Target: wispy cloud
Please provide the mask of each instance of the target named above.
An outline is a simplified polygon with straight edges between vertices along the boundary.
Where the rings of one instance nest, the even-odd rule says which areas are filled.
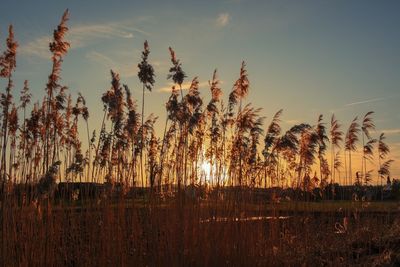
[[[99,52],[95,51],[91,51],[86,54],[86,58],[92,61],[102,65],[117,72],[122,76],[127,77],[132,77],[136,75],[137,71],[137,69],[131,64],[119,64],[109,57]]]
[[[72,26],[67,34],[66,39],[71,45],[71,49],[74,49],[84,47],[94,42],[99,39],[124,38],[134,38],[134,31],[145,35],[149,34],[141,30],[130,26],[128,31],[126,26],[133,23],[129,22],[124,22],[112,23]],[[52,36],[48,35],[49,36],[40,36],[33,40],[21,45],[20,49],[19,49],[22,54],[41,57],[46,59],[50,58],[50,54],[48,46]]]
[[[49,49],[49,44],[51,40],[51,36],[44,36],[34,39],[34,40],[20,46],[19,50],[21,54],[27,54],[25,55],[35,56],[47,59],[51,56]]]
[[[216,25],[220,27],[225,27],[230,22],[231,18],[229,14],[230,13],[220,13],[217,18],[216,21]]]
[[[164,93],[170,93],[171,91],[171,89],[174,84],[171,82],[168,83],[168,84],[158,89],[157,92]],[[186,82],[182,84],[182,90],[188,90],[190,88],[191,82]],[[207,81],[203,82],[199,82],[199,89],[201,89],[207,87],[209,85]]]
[[[110,67],[115,67],[115,62],[110,58],[101,53],[94,51],[92,51],[86,54],[86,58],[88,58],[88,59],[101,64],[104,65],[106,65]]]
[[[398,129],[388,129],[380,130],[380,132],[382,132],[386,135],[391,135],[400,134],[400,128],[396,128]]]
[[[282,121],[287,124],[292,125],[299,124],[300,122],[300,120],[294,119],[290,119],[288,120],[287,120]]]
[[[373,102],[381,101],[385,99],[386,98],[376,98],[372,99],[361,101],[350,103],[345,105],[347,106],[351,106],[365,104]]]

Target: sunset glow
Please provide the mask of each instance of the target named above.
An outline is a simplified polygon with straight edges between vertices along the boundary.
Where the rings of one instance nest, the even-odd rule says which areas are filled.
[[[1,4],[0,19],[0,266],[400,266],[400,201],[400,53],[400,1],[347,0],[328,1],[306,0],[258,0],[84,1],[6,1]]]

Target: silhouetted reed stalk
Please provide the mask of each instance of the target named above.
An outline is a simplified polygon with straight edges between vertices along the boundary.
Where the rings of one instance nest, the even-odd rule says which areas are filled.
[[[49,45],[52,56],[52,68],[51,73],[48,78],[48,81],[46,85],[46,90],[47,94],[45,102],[46,102],[45,121],[45,140],[43,154],[44,158],[43,163],[43,167],[44,171],[47,171],[49,166],[52,165],[55,159],[54,155],[56,148],[57,131],[56,130],[58,108],[55,99],[56,90],[60,89],[61,87],[58,82],[60,81],[61,67],[63,57],[68,51],[70,44],[64,40],[64,38],[68,30],[66,23],[68,21],[69,15],[68,10],[66,10],[63,15],[60,23],[53,33],[53,41]],[[54,156],[50,159],[50,155]]]
[[[340,130],[341,126],[338,121],[335,117],[333,113],[331,119],[330,135],[331,145],[331,181],[332,183],[336,182],[336,173],[335,162],[337,162],[338,158],[336,155],[336,153],[335,149],[340,149],[340,144],[343,140],[343,132]]]
[[[2,188],[7,178],[7,150],[9,131],[10,118],[9,109],[13,105],[12,98],[12,94],[13,82],[12,77],[16,67],[16,56],[18,44],[14,38],[14,33],[12,25],[10,25],[8,31],[8,37],[6,43],[7,48],[5,52],[0,56],[0,77],[7,79],[7,85],[4,93],[1,94],[1,100],[3,120],[2,131],[1,133],[3,138],[2,142],[1,165],[1,172]]]
[[[323,188],[327,186],[328,182],[328,178],[331,173],[330,174],[329,166],[328,162],[325,157],[325,153],[327,149],[327,144],[325,143],[330,141],[326,133],[326,127],[324,122],[323,121],[323,115],[319,115],[318,122],[315,128],[318,140],[317,141],[318,149],[317,154],[318,152],[319,168],[319,176],[320,178],[319,183],[321,188]]]
[[[209,131],[208,135],[210,140],[210,144],[206,153],[210,161],[209,162],[211,166],[211,171],[210,176],[212,180],[216,181],[217,189],[220,185],[220,177],[221,175],[219,167],[222,163],[222,162],[218,160],[221,156],[218,150],[219,141],[221,134],[220,128],[218,123],[218,116],[220,112],[218,106],[222,93],[219,83],[221,82],[217,78],[217,70],[214,70],[213,76],[211,81],[209,81],[210,88],[211,94],[211,99],[206,108],[208,117],[212,119],[209,127]],[[216,168],[215,169],[216,173],[213,173],[213,168],[215,164]]]
[[[149,90],[150,91],[152,90],[152,86],[154,86],[154,70],[152,66],[147,62],[148,58],[150,52],[148,43],[146,40],[144,44],[144,49],[142,53],[142,60],[140,64],[138,66],[139,69],[138,76],[143,86],[142,91],[142,127],[143,129],[144,117],[144,103],[145,89]],[[144,179],[143,174],[144,176],[143,167],[144,169],[143,162],[143,151],[144,147],[142,147],[140,151],[141,165],[142,187],[144,187],[143,180]],[[143,144],[144,136],[144,131],[142,131],[142,139],[141,143]],[[151,184],[151,188],[153,186],[152,182]]]
[[[352,180],[353,175],[352,164],[352,158],[351,153],[357,150],[356,145],[359,140],[359,139],[358,135],[360,131],[360,127],[357,121],[358,119],[356,116],[351,123],[347,131],[345,139],[345,149],[348,153],[348,170],[346,170],[346,173],[348,173],[349,182],[349,186],[353,184],[353,178]]]
[[[375,139],[371,138],[370,132],[371,130],[375,130],[375,126],[371,116],[374,112],[370,112],[366,113],[363,119],[361,127],[362,133],[362,143],[363,147],[362,160],[361,168],[362,166],[361,175],[364,180],[364,184],[366,185],[370,182],[370,178],[367,172],[367,159],[371,160],[373,156],[373,145],[378,141]],[[364,140],[366,136],[367,140]],[[367,143],[364,142],[367,141]]]
[[[174,50],[169,46],[169,51],[170,53],[172,66],[169,70],[168,79],[172,79],[173,83],[178,85],[180,90],[181,96],[181,102],[179,102],[175,99],[176,103],[171,108],[171,114],[175,120],[179,123],[179,134],[178,143],[176,143],[177,150],[175,162],[176,164],[176,175],[178,187],[178,191],[180,192],[182,184],[183,173],[182,172],[184,169],[183,164],[185,161],[184,156],[186,149],[185,130],[186,117],[185,119],[186,112],[186,108],[183,102],[184,99],[182,85],[186,76],[185,72],[182,69],[181,63],[176,57]]]

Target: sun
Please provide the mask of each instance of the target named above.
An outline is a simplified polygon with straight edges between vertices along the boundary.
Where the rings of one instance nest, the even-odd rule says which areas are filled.
[[[201,179],[202,179],[206,182],[211,185],[215,185],[218,183],[224,183],[228,178],[227,170],[223,167],[218,169],[216,163],[212,164],[209,160],[205,160],[201,163],[200,167],[200,171]]]
[[[203,161],[201,165],[201,169],[203,177],[205,177],[205,180],[208,182],[212,182],[212,169],[214,169],[210,162],[206,161]]]

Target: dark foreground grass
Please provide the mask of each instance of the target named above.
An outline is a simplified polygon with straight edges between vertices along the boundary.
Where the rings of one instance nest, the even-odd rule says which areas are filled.
[[[57,205],[46,203],[21,207],[10,201],[2,202],[2,246],[1,263],[5,266],[305,266],[339,266],[352,265],[387,266],[400,264],[400,221],[397,217],[398,203],[356,202],[290,202],[254,204],[246,201],[220,200],[194,201],[180,197],[167,202],[154,199],[147,201],[132,201],[120,200],[111,202],[107,200],[85,202],[78,205],[61,203]]]

